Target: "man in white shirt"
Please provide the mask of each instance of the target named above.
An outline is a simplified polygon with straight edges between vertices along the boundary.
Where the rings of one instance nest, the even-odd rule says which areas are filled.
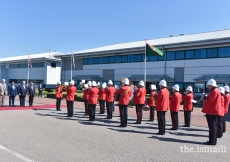
[[[0,89],[0,106],[4,107],[5,103],[5,94],[6,96],[8,92],[7,91],[7,86],[5,82],[5,79],[2,79],[1,85],[0,86],[1,86]]]

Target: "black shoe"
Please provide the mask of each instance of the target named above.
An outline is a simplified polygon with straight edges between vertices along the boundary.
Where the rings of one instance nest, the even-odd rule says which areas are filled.
[[[205,142],[202,144],[207,145],[211,145],[209,141]]]
[[[134,122],[136,123],[132,123],[135,124],[142,124],[139,122]]]
[[[150,121],[155,121],[153,120],[147,120]]]
[[[155,134],[159,135],[165,135],[165,132],[164,134],[158,132],[158,133]]]
[[[188,125],[183,125],[183,127],[191,127]]]

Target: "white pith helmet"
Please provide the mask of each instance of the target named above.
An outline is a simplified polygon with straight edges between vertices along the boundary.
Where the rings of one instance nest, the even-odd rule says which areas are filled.
[[[123,82],[125,85],[129,85],[129,79],[127,78],[126,77],[123,81]]]
[[[113,85],[113,84],[112,80],[109,80],[108,83],[108,85]]]
[[[193,92],[193,88],[190,86],[189,86],[185,89],[192,92]]]
[[[160,85],[166,87],[167,87],[167,84],[165,80],[161,80],[159,84]]]
[[[92,86],[92,82],[90,81],[87,82],[88,86]]]
[[[144,87],[145,86],[143,81],[140,81],[138,84]]]
[[[57,84],[60,85],[61,85],[61,81],[58,81]]]
[[[207,85],[217,87],[216,81],[214,79],[210,79],[207,83]]]
[[[220,87],[218,88],[221,93],[224,94],[225,94],[225,90],[224,87]]]
[[[151,85],[150,88],[152,90],[156,90],[156,86],[155,85]]]
[[[177,91],[179,91],[179,85],[177,84],[172,87],[172,88]]]
[[[229,92],[229,86],[224,86],[225,91],[228,92]]]

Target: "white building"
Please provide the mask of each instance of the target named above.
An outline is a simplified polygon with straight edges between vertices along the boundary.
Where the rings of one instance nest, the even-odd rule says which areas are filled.
[[[35,85],[41,83],[39,82],[43,82],[45,83],[47,88],[52,87],[56,84],[59,79],[60,81],[61,67],[61,60],[57,58],[54,57],[55,54],[57,56],[62,54],[58,52],[48,52],[50,53],[33,54],[29,55],[32,65],[32,69],[29,65],[29,82],[33,81]],[[0,75],[1,79],[5,79],[8,85],[12,82],[16,82],[14,83],[19,84],[23,81],[27,81],[28,75],[28,55],[24,55],[22,56],[8,57],[4,58],[0,58]]]
[[[164,57],[154,56],[147,57],[147,86],[152,83],[157,84],[162,79],[166,79],[169,87],[177,83],[183,91],[188,85],[193,86],[195,93],[201,93],[207,90],[206,89],[205,83],[212,78],[216,79],[220,87],[230,83],[230,30],[221,30],[219,31],[208,32],[195,34],[175,36],[150,40],[147,40],[146,42],[160,49],[165,53]],[[74,54],[76,65],[72,72],[73,78],[78,82],[83,79],[90,80],[107,81],[111,78],[118,85],[121,78],[129,78],[136,83],[139,81],[144,79],[144,65],[145,41],[134,42],[117,44],[76,52]],[[62,59],[62,71],[61,78],[62,82],[70,80],[71,68],[70,58],[71,60],[71,54],[64,54],[64,55],[55,56]]]

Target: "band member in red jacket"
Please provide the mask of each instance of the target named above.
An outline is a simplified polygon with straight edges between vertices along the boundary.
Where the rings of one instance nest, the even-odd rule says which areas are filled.
[[[97,100],[97,98],[99,91],[97,87],[97,85],[95,81],[92,81],[92,87],[93,88],[89,89],[89,94],[88,92],[89,96],[88,103],[90,111],[89,112],[89,121],[95,121],[95,115]]]
[[[127,121],[128,117],[127,113],[127,109],[129,102],[129,97],[131,96],[132,90],[129,86],[129,80],[130,79],[126,78],[123,80],[123,84],[124,84],[119,90],[114,93],[116,94],[120,94],[119,102],[120,118],[120,126],[118,127],[127,127]]]
[[[166,87],[167,87],[167,84],[165,80],[161,80],[159,84],[161,90],[159,92],[156,96],[155,99],[156,97],[156,106],[157,114],[158,124],[159,132],[156,134],[160,135],[164,135],[165,133],[165,123],[166,125],[165,117],[165,113],[169,108],[169,92]]]
[[[225,115],[228,114],[229,105],[230,101],[230,96],[229,91],[230,93],[229,89],[229,86],[226,86],[224,87],[225,91],[225,97],[224,95],[225,99],[224,108],[224,113]],[[226,124],[225,117],[223,117],[223,133],[226,132]]]
[[[57,111],[61,111],[60,107],[62,96],[62,90],[61,81],[58,81],[57,84],[56,88],[55,86],[55,91],[56,105],[56,109]]]
[[[224,87],[219,87],[219,90],[221,94],[221,102],[220,115],[218,115],[217,130],[217,138],[221,138],[223,135],[223,122],[224,114],[224,110],[225,104],[224,106],[225,102],[225,91]]]
[[[154,96],[156,95],[156,86],[155,85],[151,85],[150,87],[151,91],[149,99],[148,104],[150,108],[150,121],[154,121],[154,113],[156,105]]]
[[[189,86],[185,89],[187,90],[185,91],[183,96],[182,97],[182,98],[184,102],[184,107],[183,105],[184,113],[184,121],[185,123],[184,127],[190,127],[191,117],[191,113],[193,110],[193,102],[192,104],[193,96],[194,98],[192,91],[193,93],[193,90],[191,86]]]
[[[75,81],[71,80],[68,87],[66,89],[67,94],[66,97],[67,103],[67,107],[68,117],[73,117],[73,112],[74,100],[76,89],[75,85],[74,87],[74,82]]]
[[[104,114],[105,112],[105,106],[106,94],[105,90],[106,86],[106,83],[103,83],[101,87],[99,89],[99,100],[100,110],[100,114]]]
[[[134,97],[134,103],[136,107],[136,109],[137,121],[133,124],[141,124],[142,118],[142,110],[144,106],[145,100],[146,91],[145,86],[143,81],[141,81],[138,83],[139,87],[136,91]]]
[[[88,84],[84,84],[83,95],[84,104],[85,108],[85,115],[89,115],[88,112],[88,100],[89,96],[88,91],[89,91],[88,86]]]
[[[105,92],[106,94],[106,101],[107,115],[106,119],[112,119],[113,115],[113,108],[114,96],[115,88],[113,87],[113,83],[110,79],[108,82],[108,87]]]
[[[214,79],[210,79],[207,84],[209,91],[207,98],[205,94],[203,95],[204,103],[203,107],[202,112],[206,114],[206,118],[208,123],[209,131],[209,141],[208,141],[203,144],[210,145],[216,145],[217,141],[217,127],[218,115],[221,115],[221,96],[220,92],[217,87],[216,82]]]
[[[180,105],[182,97],[180,93],[179,92],[179,85],[174,85],[173,88],[173,94],[171,98],[170,96],[170,111],[172,123],[172,126],[171,130],[177,130],[178,128],[178,114],[180,107]]]

